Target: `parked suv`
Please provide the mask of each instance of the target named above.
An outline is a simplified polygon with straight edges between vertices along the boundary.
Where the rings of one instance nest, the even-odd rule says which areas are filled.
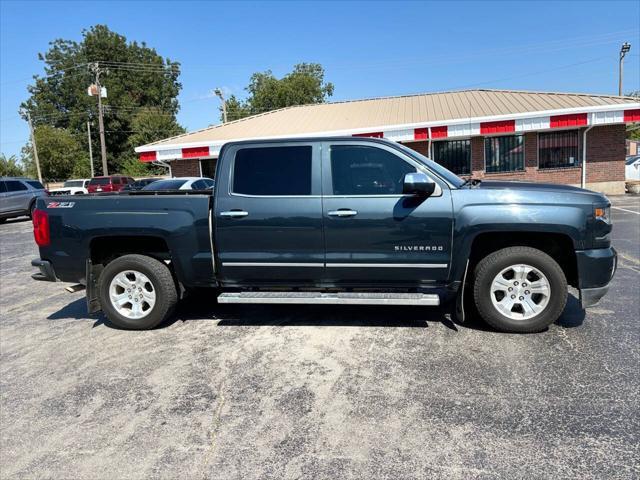
[[[113,176],[107,176],[95,177],[91,179],[87,187],[88,193],[115,192],[121,191],[125,185],[135,182],[134,178],[118,175]]]
[[[30,216],[35,204],[36,197],[44,196],[48,193],[39,181],[25,178],[11,177],[0,177],[0,223],[2,223],[7,219],[26,215]]]

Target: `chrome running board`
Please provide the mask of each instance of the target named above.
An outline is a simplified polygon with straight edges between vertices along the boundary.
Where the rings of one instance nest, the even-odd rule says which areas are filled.
[[[439,296],[435,294],[407,293],[388,293],[338,292],[334,293],[316,292],[264,292],[245,292],[223,293],[218,296],[218,303],[268,304],[329,304],[372,305],[407,305],[438,306],[440,302]]]

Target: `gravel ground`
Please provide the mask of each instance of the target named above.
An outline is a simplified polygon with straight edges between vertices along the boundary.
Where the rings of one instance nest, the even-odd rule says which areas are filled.
[[[37,256],[29,221],[10,221],[0,227],[0,477],[69,479],[190,478],[240,479],[291,478],[460,478],[640,478],[639,360],[640,308],[640,198],[613,197],[614,244],[620,253],[620,265],[609,293],[598,306],[582,312],[573,296],[559,322],[541,334],[513,335],[492,332],[478,323],[455,325],[445,309],[402,307],[268,306],[216,305],[210,297],[182,303],[173,322],[151,332],[127,332],[108,327],[101,316],[87,316],[82,292],[69,295],[60,284],[32,281],[30,259]]]

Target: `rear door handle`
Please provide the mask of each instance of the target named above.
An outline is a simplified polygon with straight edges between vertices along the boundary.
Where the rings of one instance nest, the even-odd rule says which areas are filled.
[[[348,209],[340,209],[336,210],[327,212],[329,216],[346,217],[351,217],[357,215],[358,212],[354,210]]]
[[[224,211],[220,213],[220,216],[225,217],[237,218],[246,217],[248,214],[248,212],[240,210],[233,210],[229,211]]]

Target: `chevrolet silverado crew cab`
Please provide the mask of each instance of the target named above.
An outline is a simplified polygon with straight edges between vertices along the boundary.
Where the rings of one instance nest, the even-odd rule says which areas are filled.
[[[31,262],[40,269],[34,279],[80,283],[86,287],[89,313],[102,310],[115,326],[131,329],[149,329],[166,320],[185,291],[206,287],[214,289],[219,303],[353,304],[374,305],[437,305],[455,299],[457,313],[476,312],[495,329],[513,332],[538,332],[559,318],[565,307],[569,284],[578,289],[583,308],[594,304],[605,294],[616,268],[616,253],[610,242],[609,200],[601,194],[569,186],[529,183],[463,180],[436,163],[402,145],[376,138],[321,138],[231,142],[220,151],[214,191],[133,192],[127,195],[74,196],[39,199],[34,214],[34,233],[41,257]]]

